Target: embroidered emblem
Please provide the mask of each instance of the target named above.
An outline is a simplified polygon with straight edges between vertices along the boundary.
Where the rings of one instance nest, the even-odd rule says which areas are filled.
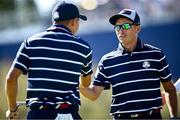
[[[150,62],[146,61],[143,62],[143,67],[147,69],[148,68],[150,67]]]

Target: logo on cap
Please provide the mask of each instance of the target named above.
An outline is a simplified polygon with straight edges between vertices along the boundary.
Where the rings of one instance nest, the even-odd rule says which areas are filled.
[[[131,20],[133,23],[141,25],[140,24],[140,18],[136,11],[131,9],[125,9],[121,10],[118,14],[116,14],[111,17],[110,17],[109,21],[112,25],[116,25],[115,24],[117,20],[117,19],[121,18],[125,18],[124,17]]]
[[[131,11],[125,10],[120,13],[123,14],[131,15]]]
[[[59,13],[57,12],[55,12],[53,16],[53,17],[55,20],[59,18]]]

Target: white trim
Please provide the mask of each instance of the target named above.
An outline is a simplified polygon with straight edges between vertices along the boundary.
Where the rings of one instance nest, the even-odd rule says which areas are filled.
[[[137,92],[147,91],[151,91],[160,90],[159,86],[158,88],[149,89],[145,89],[133,90],[128,91],[119,93],[114,95],[111,96],[114,97],[115,97],[127,94]]]
[[[67,49],[61,49],[49,47],[29,47],[26,49],[41,49],[50,50],[57,51],[68,52],[76,54],[81,56],[85,58],[87,57],[83,54],[76,51],[71,50]]]
[[[26,66],[23,64],[17,61],[14,63],[17,64],[21,66],[27,70],[28,70]]]
[[[107,69],[119,66],[124,65],[131,63],[136,63],[140,62],[149,61],[160,62],[160,60],[152,59],[144,59],[140,60],[132,61],[122,63],[109,66],[104,67],[104,69]]]
[[[140,69],[138,70],[134,70],[122,72],[109,76],[106,78],[111,78],[124,74],[137,72],[146,71],[159,71],[156,69]]]
[[[120,110],[112,114],[121,113],[126,113],[139,112],[148,111],[154,109],[159,109],[163,107],[161,106],[157,107],[153,107],[146,109],[134,110],[124,111],[120,111]]]
[[[56,90],[50,89],[36,88],[27,88],[27,91],[43,91],[50,92],[63,93],[73,93],[73,91],[66,91]]]
[[[29,56],[21,52],[19,54],[27,58],[29,58]]]
[[[64,70],[51,68],[37,67],[38,68],[32,67],[30,67],[29,70],[37,70],[50,71],[59,72],[68,73],[76,75],[80,75],[82,73],[78,72],[75,72],[67,70]]]
[[[72,82],[65,80],[56,79],[44,78],[28,78],[28,80],[33,81],[48,81],[53,82],[64,83],[77,85],[78,84],[78,80],[77,82]]]
[[[150,101],[154,101],[158,99],[162,99],[162,97],[158,97],[158,98],[144,99],[136,100],[130,100],[122,103],[116,104],[114,104],[110,105],[114,107],[115,106],[119,106],[124,105],[128,103],[141,102]]]
[[[46,38],[31,38],[27,40],[30,40],[28,41],[39,40],[45,40],[50,41],[61,42],[70,43],[74,43],[89,49],[89,46],[87,46],[78,42],[71,40],[64,40],[60,39]]]
[[[88,67],[89,65],[90,64],[91,64],[93,60],[91,60],[91,61],[84,66],[84,67]]]
[[[145,79],[131,80],[127,81],[115,84],[116,85],[112,85],[112,87],[114,87],[125,84],[130,83],[138,82],[145,81],[156,81],[160,79],[161,78],[148,78],[150,79]]]
[[[66,62],[80,65],[83,65],[83,63],[79,62],[66,59],[53,58],[45,57],[30,57],[31,60],[44,60],[55,61]]]
[[[89,54],[86,55],[86,58],[90,56],[89,55],[93,54],[92,53],[92,49]]]
[[[168,65],[163,68],[157,71],[161,72],[165,69],[169,67],[169,65]]]
[[[82,70],[83,73],[86,74],[90,73],[92,70],[91,68],[90,70],[86,72]]]
[[[159,77],[162,79],[166,79],[173,74],[171,73],[165,77]]]

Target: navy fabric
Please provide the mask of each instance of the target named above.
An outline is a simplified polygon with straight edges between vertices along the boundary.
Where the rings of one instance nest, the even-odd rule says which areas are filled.
[[[162,107],[162,101],[160,89],[160,81],[165,82],[171,79],[171,74],[169,68],[169,66],[166,61],[166,57],[160,49],[147,44],[142,43],[139,39],[135,50],[130,53],[124,50],[121,43],[117,49],[103,56],[99,63],[93,82],[93,84],[99,86],[104,86],[108,90],[112,84],[112,96],[111,113],[128,113],[145,111]]]
[[[92,73],[92,51],[88,43],[84,41],[79,37],[73,35],[68,28],[62,25],[54,24],[44,32],[36,34],[31,37],[27,38],[22,44],[19,50],[15,59],[12,67],[20,69],[24,74],[28,74],[27,102],[28,106],[36,103],[40,103],[45,98],[47,104],[58,104],[55,102],[69,102],[73,104],[77,104],[80,105],[80,100],[78,84],[79,84],[79,79],[80,75],[86,76]]]

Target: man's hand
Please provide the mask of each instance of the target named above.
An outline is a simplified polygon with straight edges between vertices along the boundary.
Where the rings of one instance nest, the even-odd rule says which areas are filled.
[[[80,86],[83,87],[89,87],[91,83],[91,75],[85,76],[85,78],[82,74],[80,78],[81,82],[80,80]]]
[[[14,111],[7,110],[6,113],[6,118],[11,119],[18,119],[19,117],[19,113],[18,108]]]

